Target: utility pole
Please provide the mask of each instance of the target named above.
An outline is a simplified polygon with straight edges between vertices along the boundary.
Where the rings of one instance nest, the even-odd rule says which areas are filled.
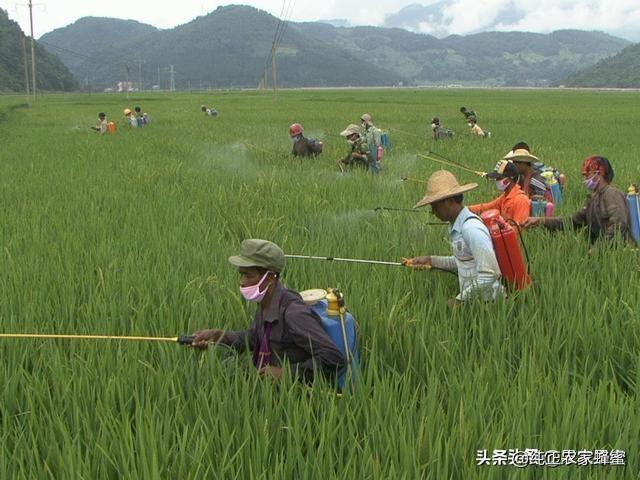
[[[276,95],[277,85],[276,64],[276,49],[275,44],[272,48],[272,70],[273,84],[273,88],[274,96]]]
[[[175,91],[175,72],[174,67],[172,64],[170,67],[170,83],[169,87],[170,91]]]
[[[36,73],[35,50],[34,30],[33,25],[33,5],[32,0],[29,0],[28,6],[29,6],[30,23],[31,43],[31,52],[32,74],[32,84],[33,100],[36,101]]]
[[[160,82],[161,82],[160,66],[158,64],[157,71],[157,76],[158,74],[157,80],[157,84],[160,88],[162,87]]]
[[[141,70],[142,60],[140,56],[138,58],[138,88],[140,92],[143,91],[142,76]]]
[[[27,54],[26,45],[26,39],[24,35],[22,35],[23,62],[25,79],[26,98],[29,105],[31,100],[30,97],[29,77],[28,72]]]

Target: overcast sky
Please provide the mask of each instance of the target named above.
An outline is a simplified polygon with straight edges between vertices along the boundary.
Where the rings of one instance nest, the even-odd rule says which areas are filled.
[[[588,30],[601,30],[636,41],[640,41],[640,0],[440,0],[443,5],[434,21],[437,25],[430,25],[428,21],[415,28],[426,33],[437,32],[439,36],[449,33],[465,34],[489,29],[530,31],[544,33],[563,28],[574,28]],[[206,14],[227,3],[210,0],[188,0],[174,1],[152,0],[34,0],[35,38],[53,29],[65,26],[84,16],[100,16],[132,19],[161,28],[170,28],[187,22],[200,15]],[[291,21],[310,21],[322,19],[348,19],[353,25],[382,25],[386,15],[391,14],[410,4],[431,5],[439,0],[320,0],[291,0],[293,7]],[[18,22],[26,32],[29,28],[28,8],[24,5],[27,0],[0,0],[0,7],[7,10],[10,18]],[[279,17],[283,4],[283,0],[252,0],[238,3],[245,3],[267,11]]]

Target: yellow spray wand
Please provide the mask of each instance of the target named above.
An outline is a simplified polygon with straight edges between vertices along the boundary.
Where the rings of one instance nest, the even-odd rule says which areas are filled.
[[[475,174],[479,176],[484,178],[486,176],[486,172],[476,171],[467,167],[454,162],[433,157],[429,155],[417,154],[417,156],[423,158],[440,163],[446,165],[458,168]]]

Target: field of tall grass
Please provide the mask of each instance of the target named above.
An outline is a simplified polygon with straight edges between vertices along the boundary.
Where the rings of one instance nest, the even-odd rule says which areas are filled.
[[[582,232],[550,233],[536,229],[524,234],[535,284],[530,290],[494,305],[472,305],[452,311],[445,301],[457,293],[457,280],[450,275],[388,267],[291,260],[284,273],[284,283],[295,290],[339,286],[360,326],[363,367],[359,388],[338,398],[327,383],[307,388],[288,380],[278,383],[257,377],[248,355],[236,355],[221,347],[202,352],[172,344],[112,341],[0,340],[0,478],[258,478],[421,478],[444,479],[505,478],[637,478],[640,474],[640,313],[638,252],[630,249],[598,250],[587,257],[588,241]],[[343,90],[278,93],[226,92],[182,94],[45,96],[28,109],[19,97],[0,97],[0,232],[0,332],[176,336],[205,327],[242,328],[250,323],[254,308],[239,296],[237,272],[226,261],[244,238],[267,238],[288,252],[397,261],[403,256],[450,253],[446,227],[424,225],[436,219],[429,213],[374,212],[376,206],[411,207],[424,193],[424,185],[400,181],[403,176],[425,178],[442,167],[414,155],[434,150],[478,170],[489,171],[517,140],[526,140],[541,159],[568,173],[568,190],[560,214],[568,215],[580,207],[587,196],[580,177],[581,160],[596,153],[611,159],[619,188],[640,180],[637,93],[548,91]],[[624,450],[627,466],[563,466],[555,468],[476,465],[478,449]],[[367,111],[379,126],[390,130],[393,145],[377,177],[358,171],[341,176],[335,163],[348,149],[339,132]],[[129,130],[120,123],[118,135],[101,137],[89,129],[100,110],[121,123],[122,109],[140,104],[153,120],[147,128]],[[325,151],[319,159],[293,160],[287,126],[301,121],[308,136],[324,139]],[[492,139],[471,139],[459,110],[462,104],[473,108]],[[467,204],[499,195],[491,183],[452,169],[462,182],[479,180],[482,186],[466,195]],[[433,142],[428,135],[432,116],[457,132],[454,142]],[[202,102],[217,107],[221,116],[207,119],[199,111]]]

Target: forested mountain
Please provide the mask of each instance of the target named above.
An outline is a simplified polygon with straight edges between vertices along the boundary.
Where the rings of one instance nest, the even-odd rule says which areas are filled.
[[[626,48],[616,55],[610,58],[605,59],[592,66],[579,71],[569,77],[565,83],[567,86],[578,87],[606,87],[629,88],[640,88],[640,44],[635,44]]]
[[[0,92],[25,91],[25,84],[23,46],[22,42],[25,37],[17,23],[9,19],[6,11],[0,9]],[[77,83],[69,69],[54,55],[49,53],[38,44],[36,44],[36,85],[39,90],[56,91],[68,91],[77,88]],[[31,64],[30,49],[30,39],[27,39],[27,51],[29,68]],[[29,69],[29,79],[31,79],[31,74]]]
[[[630,42],[599,32],[564,30],[546,34],[515,32],[488,32],[465,36],[452,35],[442,39],[397,28],[365,27],[336,27],[326,23],[286,23],[277,52],[278,85],[287,87],[445,84],[531,86],[557,83],[586,65],[591,65],[622,50]],[[156,83],[166,88],[169,80],[168,67],[174,65],[176,88],[223,87],[256,87],[264,71],[271,68],[266,64],[279,19],[252,7],[231,5],[169,30],[161,30],[137,22],[95,18],[82,19],[71,25],[44,35],[41,40],[53,51],[61,50],[62,58],[79,80],[86,80],[96,86],[109,86],[128,77],[136,82],[140,73],[145,89]]]

